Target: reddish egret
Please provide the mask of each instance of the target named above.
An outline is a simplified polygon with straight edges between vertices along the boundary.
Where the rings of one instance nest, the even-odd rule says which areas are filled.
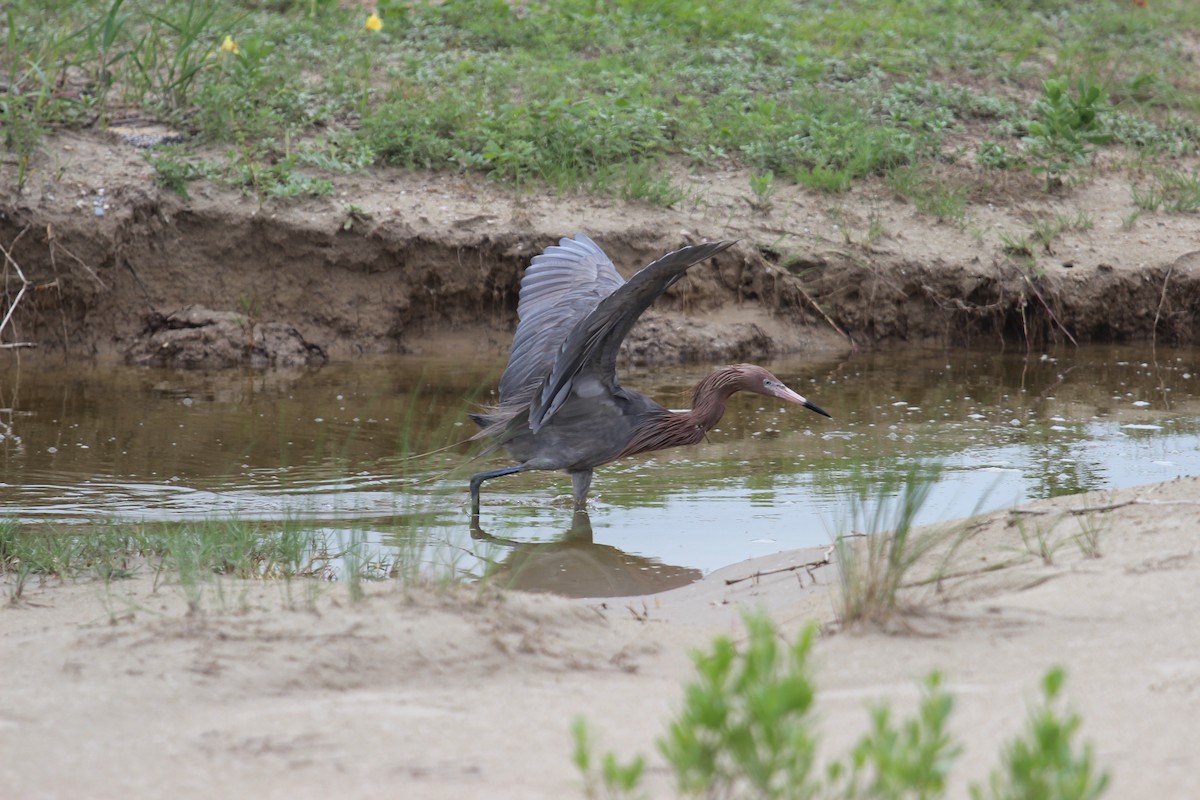
[[[522,280],[518,308],[519,321],[505,373],[500,377],[500,404],[471,418],[484,429],[474,437],[494,439],[489,451],[502,445],[519,464],[474,475],[470,481],[472,514],[478,516],[482,482],[527,470],[564,470],[571,475],[576,510],[583,510],[595,467],[625,456],[700,442],[722,417],[728,396],[742,389],[800,405],[828,417],[826,412],[791,389],[764,368],[745,364],[720,368],[694,386],[692,410],[673,413],[642,394],[618,385],[615,362],[622,342],[642,312],[692,266],[732,246],[731,240],[690,246],[664,255],[624,281],[603,251],[582,232],[534,257]]]

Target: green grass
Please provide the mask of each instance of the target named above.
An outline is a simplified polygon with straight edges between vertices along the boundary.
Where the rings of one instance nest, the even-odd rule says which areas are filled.
[[[892,171],[888,177],[889,187],[899,196],[910,199],[919,211],[939,221],[949,222],[961,226],[965,223],[967,209],[968,191],[966,186],[948,181],[930,174],[925,166],[907,166]]]
[[[773,623],[763,615],[747,615],[745,641],[739,645],[724,635],[714,640],[709,651],[695,653],[696,680],[685,688],[681,707],[657,744],[682,796],[768,800],[811,798],[944,798],[954,763],[963,749],[948,732],[955,699],[943,688],[941,675],[935,671],[924,679],[915,715],[897,720],[886,703],[869,709],[867,729],[845,755],[835,757],[820,749],[821,739],[814,710],[817,692],[810,664],[817,630],[811,625],[791,644],[782,641]],[[1082,718],[1062,706],[1065,671],[1055,666],[1042,679],[1043,702],[1030,710],[1026,730],[1005,744],[986,785],[972,784],[969,794],[976,800],[1008,798],[1059,798],[1063,800],[1094,800],[1104,794],[1109,776],[1095,766],[1091,743],[1077,741]],[[647,759],[639,753],[624,763],[611,751],[597,758],[587,722],[579,717],[572,726],[573,758],[589,797],[639,797]]]
[[[1163,169],[1156,172],[1149,187],[1133,187],[1133,202],[1138,209],[1153,211],[1160,209],[1175,213],[1194,212],[1200,209],[1200,170],[1193,169],[1189,174],[1176,169]]]
[[[851,476],[850,485],[855,486],[858,493],[851,499],[850,518],[842,527],[843,531],[834,543],[840,590],[835,605],[839,623],[843,626],[890,623],[905,605],[904,592],[918,563],[934,550],[945,549],[939,571],[944,568],[964,539],[951,528],[917,529],[916,518],[940,476],[941,468],[937,463],[922,464],[916,461],[905,473],[888,475],[881,481],[869,481],[862,474]]]
[[[736,165],[824,191],[844,191],[859,179],[941,160],[947,135],[973,132],[981,164],[1062,174],[1076,168],[1099,146],[1124,146],[1152,158],[1193,154],[1200,139],[1197,79],[1182,51],[1188,32],[1200,28],[1200,7],[1188,0],[1162,0],[1146,10],[1128,2],[954,0],[833,2],[635,0],[514,4],[501,1],[381,2],[382,31],[367,31],[365,11],[332,2],[219,3],[214,0],[16,0],[6,5],[8,38],[0,57],[5,146],[16,155],[20,183],[25,183],[41,136],[59,127],[103,126],[127,116],[151,116],[188,131],[194,144],[215,146],[227,153],[222,178],[266,198],[329,193],[324,173],[382,165],[481,172],[512,185],[599,192],[665,205],[687,198],[671,185],[667,164],[678,158],[704,168]],[[163,163],[159,179],[178,191],[188,172]],[[942,200],[930,204],[934,216],[955,218]]]
[[[198,608],[212,577],[224,576],[248,580],[288,580],[299,578],[346,581],[354,599],[360,598],[362,581],[384,579],[398,570],[391,553],[368,545],[361,529],[335,536],[301,521],[261,524],[232,518],[160,525],[113,524],[86,532],[65,532],[24,526],[12,521],[0,522],[0,573],[6,580],[10,602],[19,602],[30,579],[63,581],[93,578],[108,582],[130,577],[140,571],[153,572],[156,586],[166,582],[178,583],[191,608]]]

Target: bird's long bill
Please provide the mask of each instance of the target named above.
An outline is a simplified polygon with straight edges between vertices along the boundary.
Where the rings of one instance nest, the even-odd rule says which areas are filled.
[[[772,394],[780,399],[800,405],[823,416],[831,418],[830,414],[814,403],[787,387],[781,384],[773,390]]]

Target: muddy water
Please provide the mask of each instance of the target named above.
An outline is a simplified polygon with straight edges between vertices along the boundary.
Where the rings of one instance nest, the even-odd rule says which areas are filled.
[[[835,415],[831,421],[754,396],[737,396],[707,444],[613,464],[597,472],[589,518],[571,515],[568,478],[557,474],[514,475],[485,485],[481,529],[470,530],[465,486],[468,474],[506,463],[498,456],[469,463],[472,448],[458,443],[474,432],[464,413],[474,401],[487,401],[502,364],[474,363],[448,368],[435,362],[393,358],[332,365],[318,371],[203,374],[60,364],[27,358],[5,364],[0,400],[0,514],[68,532],[102,521],[164,522],[226,517],[313,525],[334,535],[353,530],[386,550],[475,576],[489,572],[523,587],[581,595],[644,593],[686,583],[717,567],[778,550],[826,543],[849,524],[852,499],[865,489],[869,495],[917,461],[942,465],[921,521],[947,520],[1034,498],[1150,482],[1200,472],[1200,351],[1087,347],[1046,353],[909,350],[773,362],[775,373]],[[687,386],[710,367],[624,371],[623,380],[673,408],[687,403]]]

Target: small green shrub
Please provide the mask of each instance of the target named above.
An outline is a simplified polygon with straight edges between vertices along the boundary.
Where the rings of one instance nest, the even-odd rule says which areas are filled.
[[[1102,795],[1108,786],[1109,777],[1106,772],[1097,772],[1090,743],[1077,744],[1075,740],[1082,722],[1078,714],[1063,710],[1059,699],[1065,679],[1065,671],[1056,666],[1045,675],[1042,682],[1043,704],[1031,711],[1025,734],[1004,745],[999,768],[993,771],[986,786],[971,786],[971,797],[975,800],[1094,800]]]
[[[934,798],[943,796],[951,768],[962,748],[952,742],[946,727],[953,707],[953,698],[942,690],[940,673],[934,672],[926,678],[916,716],[898,726],[893,723],[890,706],[880,704],[870,711],[870,729],[851,751],[848,768],[838,761],[829,767],[830,783],[837,797],[883,800],[910,798]]]
[[[913,717],[897,721],[886,703],[870,710],[870,726],[845,757],[828,760],[823,771],[817,768],[818,737],[812,712],[816,691],[810,676],[810,657],[817,629],[810,625],[791,646],[781,642],[773,623],[764,615],[746,615],[747,640],[740,648],[724,635],[714,640],[710,651],[694,654],[697,680],[685,688],[683,706],[657,744],[674,775],[678,790],[686,796],[756,800],[798,800],[810,798],[891,800],[944,798],[951,770],[962,749],[949,735],[948,727],[955,700],[942,688],[942,676],[935,671],[924,680],[918,709]],[[986,787],[971,785],[973,800],[1096,800],[1107,787],[1108,775],[1096,772],[1090,744],[1076,745],[1081,718],[1058,707],[1065,673],[1056,666],[1043,677],[1044,704],[1031,712],[1027,732],[1006,745]],[[624,764],[610,751],[597,760],[585,719],[578,718],[572,723],[573,759],[590,797],[643,797],[641,782],[647,764],[640,753]]]
[[[600,759],[599,770],[593,762],[593,749],[585,718],[579,717],[572,723],[573,751],[573,762],[585,780],[585,791],[590,798],[600,796],[615,798],[635,796],[644,771],[645,759],[639,754],[623,765],[613,753],[607,752]]]
[[[773,198],[777,188],[775,182],[774,172],[768,169],[764,172],[752,172],[749,179],[751,191],[754,199],[750,201],[751,206],[757,210],[768,211],[773,207]]]
[[[773,624],[764,616],[746,616],[747,643],[741,653],[727,636],[716,639],[711,652],[694,657],[698,680],[685,689],[684,706],[658,747],[674,771],[681,792],[729,797],[741,792],[759,798],[804,797],[816,787],[812,776],[816,744],[809,715],[816,691],[809,677],[808,661],[816,631],[809,627],[782,656]]]
[[[932,217],[941,222],[950,222],[961,225],[966,216],[968,194],[965,186],[946,181],[930,173],[927,168],[919,166],[903,166],[888,173],[888,186],[900,196],[910,200],[920,212]]]
[[[1035,161],[1034,172],[1060,176],[1069,172],[1073,167],[1086,163],[1095,151],[1095,146],[1110,143],[1113,137],[1101,125],[1101,115],[1108,107],[1103,88],[1085,79],[1076,82],[1076,93],[1072,96],[1068,79],[1062,77],[1044,80],[1043,93],[1033,104],[1034,119],[1029,122],[1026,140],[1032,157]]]
[[[982,166],[992,169],[1006,170],[1020,166],[1024,164],[1024,158],[1018,153],[1011,152],[1004,144],[990,140],[985,140],[979,144],[975,160]]]
[[[189,182],[203,178],[217,177],[222,174],[222,167],[211,162],[188,160],[181,149],[175,147],[153,149],[146,152],[143,157],[154,170],[154,181],[158,185],[174,192],[186,200],[189,196],[187,186]]]

